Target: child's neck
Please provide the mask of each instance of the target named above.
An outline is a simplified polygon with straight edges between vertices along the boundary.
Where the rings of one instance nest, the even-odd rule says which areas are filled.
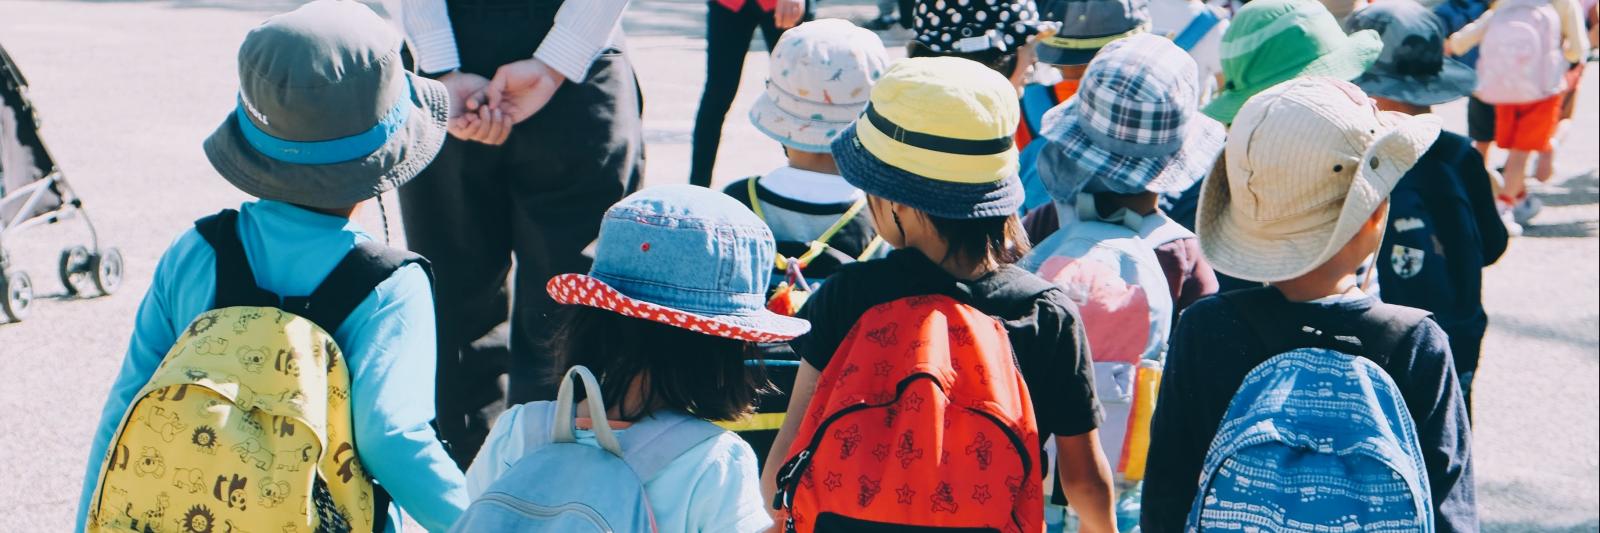
[[[839,171],[835,160],[831,154],[801,151],[792,148],[787,150],[789,166],[796,169],[832,175],[838,175]]]
[[[1142,216],[1149,216],[1159,211],[1159,197],[1153,193],[1137,195],[1127,195],[1099,194],[1095,195],[1095,207],[1101,217],[1109,217],[1115,214],[1119,209],[1125,209]]]
[[[1352,293],[1360,290],[1359,281],[1353,268],[1342,274],[1333,273],[1332,269],[1319,269],[1295,279],[1271,283],[1276,288],[1291,302],[1308,302],[1324,298]]]

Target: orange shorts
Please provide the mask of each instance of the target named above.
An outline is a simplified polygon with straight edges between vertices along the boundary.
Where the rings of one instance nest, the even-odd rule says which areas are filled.
[[[1536,102],[1521,104],[1496,104],[1496,129],[1495,142],[1502,148],[1509,150],[1542,151],[1548,149],[1559,123],[1564,92]]]

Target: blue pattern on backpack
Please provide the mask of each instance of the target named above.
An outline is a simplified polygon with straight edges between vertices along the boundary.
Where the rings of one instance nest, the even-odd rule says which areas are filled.
[[[1395,384],[1375,362],[1329,349],[1296,349],[1273,357],[1250,372],[1233,399],[1207,455],[1198,493],[1187,523],[1187,531],[1299,531],[1432,532],[1434,528],[1430,490],[1415,425]]]

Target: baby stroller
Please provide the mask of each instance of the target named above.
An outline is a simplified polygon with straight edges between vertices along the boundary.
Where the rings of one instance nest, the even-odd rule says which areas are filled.
[[[15,235],[28,228],[42,224],[50,224],[76,217],[88,225],[91,246],[72,246],[62,251],[59,263],[59,275],[69,295],[84,294],[90,284],[102,295],[109,295],[119,287],[123,276],[123,259],[117,248],[101,248],[93,225],[89,220],[80,200],[66,182],[38,135],[38,120],[35,110],[25,95],[27,83],[8,54],[0,46],[0,310],[12,323],[27,317],[34,298],[34,287],[30,277],[24,272],[13,269],[4,244]]]

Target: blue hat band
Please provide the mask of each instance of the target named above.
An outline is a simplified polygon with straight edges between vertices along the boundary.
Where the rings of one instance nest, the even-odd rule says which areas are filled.
[[[411,102],[413,89],[408,82],[405,93],[376,125],[365,131],[350,136],[322,141],[295,141],[278,138],[260,129],[250,118],[246,103],[241,95],[235,111],[238,123],[244,138],[255,150],[272,159],[291,164],[316,165],[341,163],[364,158],[386,145],[395,133],[405,126],[414,107]]]

